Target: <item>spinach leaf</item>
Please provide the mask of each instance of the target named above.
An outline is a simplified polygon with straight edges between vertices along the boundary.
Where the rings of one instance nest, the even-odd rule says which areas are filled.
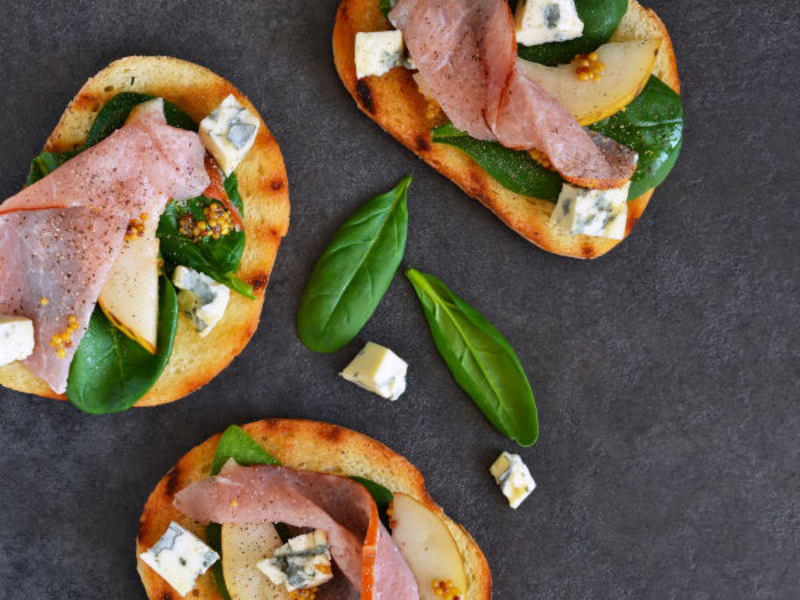
[[[381,513],[385,512],[393,498],[393,493],[383,486],[371,480],[356,476],[351,476],[350,478],[365,487],[372,497],[378,509]]]
[[[232,458],[240,465],[244,466],[259,465],[280,465],[279,461],[272,456],[240,427],[232,424],[225,431],[221,437],[214,455],[211,468],[211,475],[217,475],[228,460]]]
[[[388,18],[389,12],[393,9],[395,4],[396,4],[396,0],[379,0],[379,7],[382,13]]]
[[[394,189],[371,200],[358,209],[341,227],[314,267],[301,299],[297,320],[298,333],[304,344],[315,352],[332,352],[344,346],[354,338],[373,314],[389,286],[403,256],[407,234],[408,215],[407,206],[407,190],[412,178],[406,175]]]
[[[110,99],[98,113],[89,131],[85,144],[85,148],[91,147],[104,139],[123,126],[131,112],[136,106],[146,101],[157,98],[153,95],[133,92],[123,92]],[[185,112],[169,101],[164,100],[164,112],[167,123],[172,126],[197,132],[198,126]]]
[[[244,206],[243,201],[239,192],[237,175],[234,171],[230,176],[226,177],[224,181],[224,188],[227,195],[232,204],[237,208],[241,217],[244,217]]]
[[[433,130],[432,137],[433,142],[446,144],[456,147],[467,154],[504,187],[516,193],[543,199],[555,202],[560,194],[563,180],[556,172],[545,168],[532,158],[528,152],[509,149],[496,142],[478,140],[469,136],[466,132],[456,129],[450,122]]]
[[[570,62],[576,54],[586,54],[595,50],[601,45],[607,42],[618,27],[628,8],[628,0],[574,0],[578,14],[584,24],[583,35],[579,38],[562,42],[555,42],[531,46],[518,45],[518,55],[523,59],[551,66]],[[515,0],[510,0],[513,10],[516,4]]]
[[[198,221],[204,219],[203,208],[213,201],[202,196],[183,202],[171,201],[160,218],[157,234],[160,240],[160,248],[165,261],[173,265],[182,265],[192,268],[205,274],[235,291],[251,299],[255,297],[251,286],[234,275],[238,269],[245,246],[245,232],[233,231],[215,240],[209,236],[196,243],[180,231],[179,220],[186,215],[191,215]]]
[[[683,115],[681,98],[668,86],[656,77],[652,75],[643,91],[627,108],[604,120],[589,126],[593,130],[599,132],[634,150],[640,155],[637,169],[633,176],[629,196],[629,200],[640,196],[650,189],[662,183],[674,166],[681,149],[683,129]]]
[[[26,184],[28,186],[43,178],[56,169],[81,152],[79,149],[78,151],[52,152],[45,152],[36,157],[32,162]]]
[[[99,308],[94,309],[89,327],[76,352],[70,370],[67,389],[67,395],[72,404],[87,413],[100,414],[120,412],[130,408],[151,389],[165,368],[171,355],[178,321],[177,295],[168,277],[163,277],[160,284],[157,354],[153,356],[137,342],[128,337],[106,318]]]
[[[599,132],[636,151],[640,155],[637,169],[633,176],[628,199],[633,200],[663,182],[676,162],[681,146],[683,127],[682,104],[681,97],[654,75],[638,97],[623,110],[604,120],[590,125],[589,129]],[[452,145],[464,151],[502,185],[513,192],[555,202],[559,195],[564,180],[557,173],[543,168],[525,152],[508,149],[498,143],[475,140],[449,123],[433,130],[433,142]]]
[[[533,445],[538,437],[538,414],[533,394],[527,377],[516,353],[503,336],[477,311],[452,292],[436,277],[410,268],[406,273],[421,303],[436,346],[458,383],[470,396],[489,421],[501,432],[523,446]]]

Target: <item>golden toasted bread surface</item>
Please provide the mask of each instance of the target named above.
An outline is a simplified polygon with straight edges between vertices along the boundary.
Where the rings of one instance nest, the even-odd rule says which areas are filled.
[[[374,439],[351,430],[331,424],[302,420],[269,419],[243,425],[243,429],[265,449],[285,466],[312,471],[368,478],[395,492],[403,492],[420,501],[440,515],[455,539],[464,562],[469,588],[466,595],[467,600],[488,600],[491,596],[491,574],[486,559],[478,546],[466,530],[448,518],[427,493],[422,475],[410,462]],[[173,499],[180,490],[197,481],[209,477],[213,457],[220,438],[219,434],[191,450],[162,478],[148,499],[141,517],[136,544],[137,566],[149,598],[159,600],[176,596],[173,589],[137,557],[158,540],[173,520],[205,540],[205,528],[187,518],[173,507]],[[209,600],[221,598],[210,571],[197,580],[196,598]]]
[[[219,373],[244,349],[258,326],[266,289],[280,243],[288,231],[290,206],[287,176],[279,146],[262,120],[255,144],[236,170],[240,192],[245,204],[244,222],[246,234],[246,245],[238,276],[253,286],[257,299],[251,300],[232,292],[225,316],[207,337],[200,338],[187,318],[181,315],[171,358],[164,372],[150,392],[138,402],[136,406],[151,406],[175,401],[203,386]],[[97,113],[113,97],[122,92],[139,92],[163,97],[177,105],[198,122],[206,116],[229,94],[234,94],[240,103],[254,113],[259,114],[250,101],[231,83],[205,68],[189,62],[168,57],[132,56],[114,62],[87,82],[71,102],[45,145],[45,150],[55,152],[81,148]],[[0,384],[21,392],[61,399],[40,379],[18,362],[0,369]]]
[[[361,110],[418,156],[492,211],[513,230],[543,249],[556,254],[579,258],[594,258],[605,254],[618,244],[618,240],[580,235],[570,235],[549,223],[554,206],[552,202],[514,193],[501,185],[466,154],[451,146],[432,143],[431,130],[442,123],[440,112],[432,111],[408,70],[397,68],[380,77],[356,78],[354,51],[356,33],[385,30],[392,27],[380,10],[378,0],[342,0],[339,6],[333,37],[334,60],[339,76]],[[628,11],[610,41],[618,42],[651,37],[662,37],[662,45],[654,70],[655,74],[676,91],[680,91],[676,59],[667,29],[654,12],[641,6],[636,0],[630,0]],[[628,220],[626,236],[640,218],[653,194],[652,190],[628,203]]]

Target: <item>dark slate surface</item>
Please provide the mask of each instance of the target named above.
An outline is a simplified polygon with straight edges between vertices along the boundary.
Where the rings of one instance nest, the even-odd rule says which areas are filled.
[[[797,2],[739,2],[651,1],[670,27],[680,56],[688,131],[682,157],[630,239],[606,258],[589,264],[550,256],[526,243],[361,115],[337,79],[329,50],[336,0],[231,0],[151,3],[135,0],[99,2],[5,2],[0,41],[4,90],[0,97],[1,194],[13,195],[62,111],[84,80],[115,58],[136,53],[176,55],[205,65],[234,81],[254,101],[282,146],[291,183],[292,225],[269,287],[261,326],[245,353],[211,385],[174,405],[108,417],[87,417],[68,405],[1,390],[0,578],[5,598],[142,598],[133,552],[140,509],[155,483],[185,451],[227,425],[270,416],[318,418],[358,429],[388,444],[420,467],[437,502],[469,529],[486,552],[494,572],[496,598],[791,598],[800,590],[800,443],[798,327],[800,267],[796,239],[800,217],[796,196],[798,144],[788,133],[797,129]],[[295,309],[311,266],[344,216],[371,196],[392,186],[404,173],[412,173],[409,241],[404,263],[437,274],[505,333],[526,366],[538,401],[542,434],[536,447],[520,450],[491,428],[453,381],[435,351],[409,284],[399,275],[359,340],[333,355],[315,355],[301,346],[294,328]],[[394,405],[358,390],[335,376],[366,339],[386,344],[411,361],[409,392]],[[540,487],[517,512],[510,511],[486,469],[502,449],[522,452]]]

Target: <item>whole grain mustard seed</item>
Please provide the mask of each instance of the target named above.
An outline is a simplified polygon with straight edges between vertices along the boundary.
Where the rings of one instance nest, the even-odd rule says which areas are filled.
[[[599,59],[598,52],[593,52],[586,55],[577,55],[573,58],[572,63],[575,67],[576,76],[582,81],[598,81],[605,69],[605,65]]]
[[[73,343],[71,339],[72,334],[78,329],[78,321],[76,315],[70,315],[68,318],[68,325],[66,329],[60,333],[54,334],[50,341],[50,346],[54,348],[58,357],[62,359],[66,357],[66,349],[72,347]]]
[[[197,221],[190,215],[183,216],[179,221],[179,231],[184,235],[193,239],[196,243],[200,242],[209,237],[216,240],[228,234],[234,230],[233,219],[231,215],[221,203],[213,202],[203,208],[203,212],[205,219]]]
[[[433,590],[435,595],[444,599],[445,600],[461,600],[463,597],[460,591],[451,580],[434,580],[432,583]]]
[[[138,239],[144,236],[145,230],[144,221],[146,221],[148,217],[147,213],[142,213],[139,219],[131,219],[128,225],[125,237],[125,241],[129,241]]]

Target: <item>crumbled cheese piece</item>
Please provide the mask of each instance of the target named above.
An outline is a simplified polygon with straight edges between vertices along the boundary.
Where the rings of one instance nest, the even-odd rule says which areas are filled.
[[[199,134],[205,146],[215,159],[224,172],[228,177],[233,172],[254,144],[260,124],[259,118],[241,105],[232,93],[224,99],[222,103],[200,122]]]
[[[558,226],[572,235],[581,234],[598,237],[605,237],[620,240],[624,238],[627,222],[627,203],[630,181],[623,187],[605,190],[579,188],[565,183],[560,194],[556,207],[551,216],[551,223]]]
[[[339,376],[365,389],[392,401],[397,400],[406,388],[406,377],[408,364],[387,348],[369,341]]]
[[[178,301],[179,307],[193,323],[200,337],[206,337],[218,322],[223,318],[230,296],[230,290],[225,285],[221,284],[204,274],[184,266],[178,266],[173,273],[173,284],[181,290],[178,295]]]
[[[584,24],[578,15],[574,0],[519,0],[515,16],[516,28],[516,39],[518,43],[529,46],[552,42],[559,42],[582,37]]]
[[[257,568],[263,572],[275,585],[285,585],[288,592],[322,585],[332,579],[331,555],[327,535],[323,530],[316,530],[310,533],[293,538],[276,550],[274,556],[257,563]]]
[[[403,66],[405,59],[403,33],[397,29],[388,31],[368,32],[360,32],[356,34],[355,45],[355,53],[356,73],[358,79],[368,76],[378,76],[383,75],[396,67]]]
[[[13,316],[0,316],[0,367],[12,362],[28,358],[33,352],[35,345],[34,327],[31,319]]]
[[[197,537],[177,523],[172,522],[165,533],[152,548],[141,554],[140,558],[158,574],[181,595],[185,596],[194,588],[195,580],[220,558],[218,554]]]
[[[506,497],[511,508],[516,509],[530,494],[535,489],[536,484],[531,475],[528,468],[523,462],[519,455],[509,453],[504,451],[492,465],[490,471]]]

